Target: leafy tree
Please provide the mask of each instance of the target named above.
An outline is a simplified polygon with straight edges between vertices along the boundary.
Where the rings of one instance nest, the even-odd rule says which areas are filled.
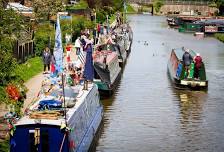
[[[51,16],[58,14],[56,13],[63,10],[64,9],[63,2],[60,0],[33,0],[33,6],[36,17],[38,17],[40,19],[44,19],[49,20]]]
[[[153,3],[153,5],[155,9],[156,12],[158,13],[159,12],[161,7],[164,5],[164,1],[162,0],[155,0]]]
[[[9,83],[16,86],[17,89],[18,87],[18,91],[22,91],[24,87],[22,82],[20,78],[20,76],[16,75],[15,69],[16,70],[18,66],[18,64],[13,56],[12,52],[13,48],[14,40],[20,36],[20,32],[26,28],[26,24],[24,24],[24,20],[23,20],[22,16],[21,16],[11,9],[5,10],[3,6],[2,8],[3,1],[1,1],[0,4],[1,5],[0,10],[0,62],[0,102],[3,102],[7,104],[12,104],[14,105],[17,112],[19,112],[22,105],[22,103],[20,102],[10,102],[12,101],[9,97],[7,91],[6,93],[6,88]],[[15,100],[19,100],[21,99],[17,99]]]
[[[98,2],[98,0],[86,0],[87,3],[90,9],[91,7],[91,9],[95,8]]]
[[[214,1],[216,5],[219,10],[219,14],[222,15],[224,15],[224,0],[214,0]]]
[[[13,47],[13,43],[15,39],[15,38],[19,38],[19,37],[21,30],[22,30],[26,28],[26,26],[22,17],[14,11],[12,9],[6,10],[4,8],[0,7],[0,21],[1,19],[0,26],[0,49],[5,51],[9,51],[11,52]]]

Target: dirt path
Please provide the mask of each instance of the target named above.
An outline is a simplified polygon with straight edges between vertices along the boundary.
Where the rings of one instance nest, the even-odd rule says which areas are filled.
[[[24,104],[22,111],[24,112],[24,111],[35,98],[35,96],[36,98],[41,88],[42,81],[44,80],[44,74],[40,73],[39,74],[35,76],[26,82],[25,85],[28,89],[26,101],[25,99]]]

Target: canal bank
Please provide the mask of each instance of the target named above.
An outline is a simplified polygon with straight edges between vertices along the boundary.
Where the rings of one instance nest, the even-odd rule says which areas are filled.
[[[132,48],[132,52],[129,57],[125,68],[123,72],[122,78],[117,90],[112,98],[103,101],[105,111],[104,126],[100,135],[99,141],[97,143],[96,151],[118,152],[131,151],[151,151],[155,152],[164,151],[223,151],[224,147],[222,143],[224,139],[224,133],[223,129],[224,121],[224,114],[223,110],[224,106],[222,93],[224,89],[223,81],[224,69],[224,52],[223,50],[224,44],[213,38],[209,37],[198,41],[194,36],[190,34],[178,33],[178,31],[168,28],[165,17],[160,16],[138,15],[130,15],[128,18],[134,33],[134,38]],[[198,91],[183,91],[174,89],[167,76],[167,63],[170,52],[172,48],[178,48],[183,46],[198,51],[202,56],[205,63],[209,83],[208,92]]]

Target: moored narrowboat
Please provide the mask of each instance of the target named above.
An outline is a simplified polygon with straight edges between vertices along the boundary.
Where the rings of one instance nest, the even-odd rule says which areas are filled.
[[[171,80],[177,88],[187,88],[199,90],[202,89],[207,89],[208,85],[208,80],[206,79],[206,75],[205,66],[203,62],[202,61],[201,66],[199,72],[199,76],[197,79],[195,76],[195,65],[193,61],[190,66],[188,71],[186,71],[183,64],[182,57],[185,51],[185,49],[183,48],[179,48],[177,49],[172,49],[169,60],[168,61],[168,74]],[[196,55],[196,54],[193,50],[190,50],[189,52],[193,59]]]
[[[116,87],[121,77],[121,69],[119,65],[118,54],[115,52],[110,51],[106,50],[96,50],[94,56],[94,83],[97,84],[99,90],[102,95],[111,95]]]
[[[52,88],[52,82],[55,80],[46,80],[42,92],[38,97],[38,100],[26,110],[26,115],[19,120],[15,125],[15,129],[10,139],[10,152],[53,152],[57,151],[64,152],[69,152],[88,151],[94,137],[100,125],[102,119],[103,113],[103,109],[99,101],[99,95],[97,86],[93,83],[88,85],[88,90],[83,90],[83,85],[70,86],[66,86],[64,90],[65,97],[65,102],[60,101],[64,99],[61,96],[63,91],[60,85],[54,84]],[[48,89],[48,86],[51,86],[51,89]]]

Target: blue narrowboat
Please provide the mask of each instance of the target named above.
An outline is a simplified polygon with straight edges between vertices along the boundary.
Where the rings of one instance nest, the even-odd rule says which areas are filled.
[[[15,130],[10,139],[10,151],[13,152],[84,152],[88,150],[99,127],[103,116],[103,110],[102,106],[99,101],[99,95],[97,86],[93,83],[88,85],[88,90],[83,90],[83,85],[78,85],[70,87],[65,87],[65,103],[60,104],[59,100],[62,89],[55,86],[49,92],[42,94],[36,102],[27,110],[27,114],[18,121],[15,125]]]

